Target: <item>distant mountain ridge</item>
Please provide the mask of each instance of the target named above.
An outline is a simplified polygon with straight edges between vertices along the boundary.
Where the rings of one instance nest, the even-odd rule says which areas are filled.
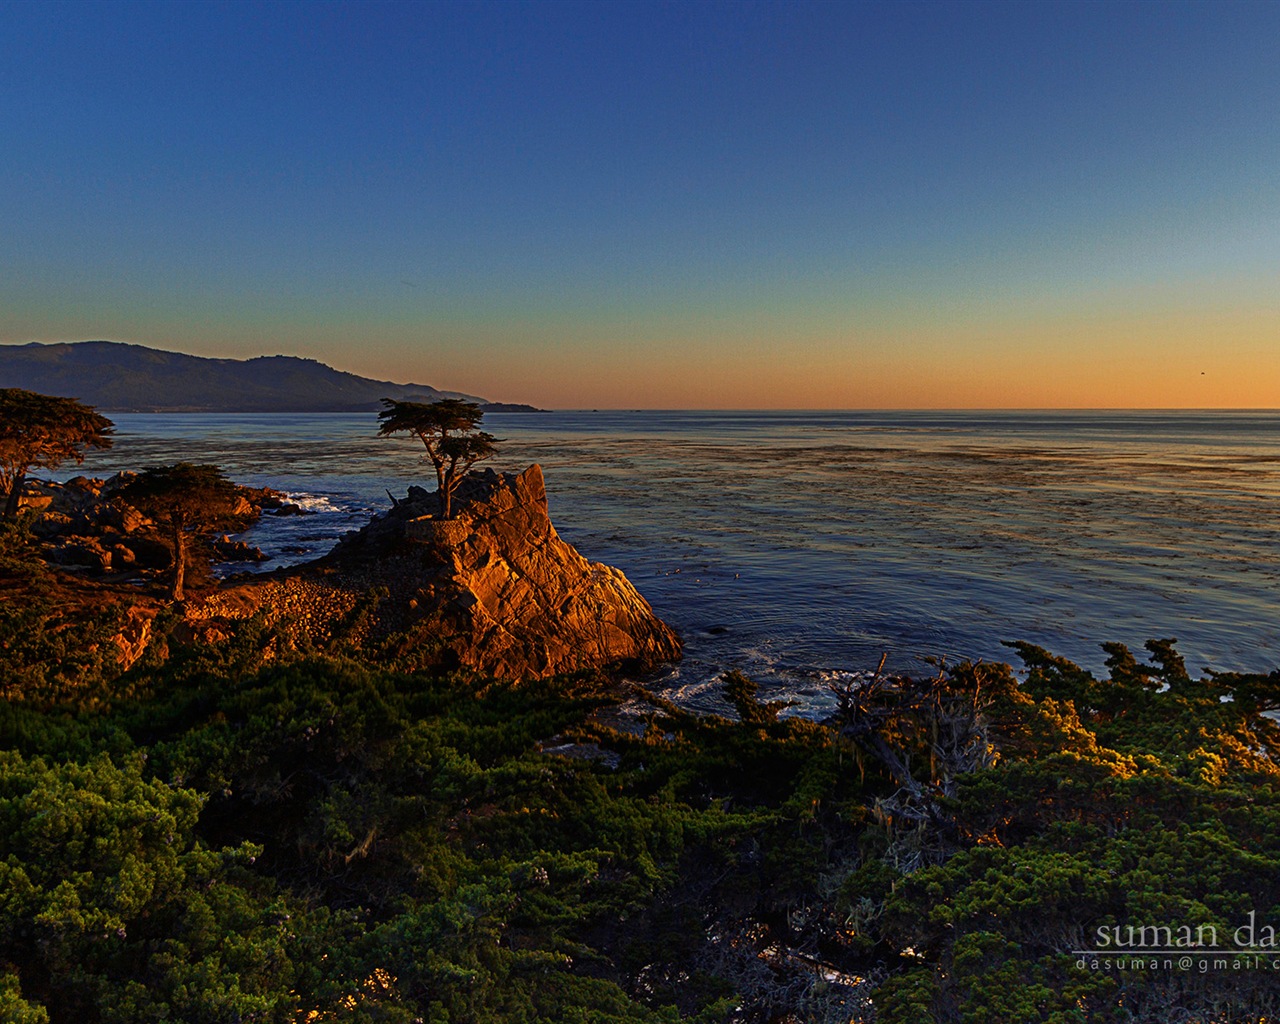
[[[108,412],[363,412],[379,409],[381,399],[430,402],[450,397],[478,403],[488,411],[534,411],[532,406],[489,402],[479,397],[418,384],[403,384],[374,380],[336,369],[312,359],[282,355],[257,357],[245,360],[208,358],[154,349],[141,345],[104,341],[0,345],[0,386],[71,397]]]

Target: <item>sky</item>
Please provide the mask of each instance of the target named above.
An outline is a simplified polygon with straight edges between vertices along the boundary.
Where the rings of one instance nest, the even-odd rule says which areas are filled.
[[[1278,408],[1280,388],[1280,3],[626,3],[0,3],[0,344],[108,339],[207,356],[302,355],[366,376],[557,408]]]

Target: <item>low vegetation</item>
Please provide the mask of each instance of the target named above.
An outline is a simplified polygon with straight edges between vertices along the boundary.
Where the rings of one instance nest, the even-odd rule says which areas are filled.
[[[1127,929],[1168,927],[1231,947],[1237,927],[1280,924],[1280,809],[1272,711],[1280,704],[1280,674],[1189,676],[1171,641],[1150,643],[1145,661],[1114,645],[1102,680],[1035,647],[1018,646],[1025,679],[1000,664],[957,664],[926,680],[883,676],[842,693],[840,712],[824,725],[788,715],[737,674],[724,680],[732,716],[696,716],[593,675],[517,686],[458,675],[439,676],[293,651],[252,619],[215,646],[177,640],[175,612],[157,619],[152,652],[121,673],[110,657],[108,613],[73,615],[15,528],[4,535],[1,570],[28,582],[22,607],[0,604],[0,888],[0,1020],[28,1022],[732,1022],[1238,1022],[1275,1019],[1271,966],[1204,970],[1092,963],[1078,954]]]

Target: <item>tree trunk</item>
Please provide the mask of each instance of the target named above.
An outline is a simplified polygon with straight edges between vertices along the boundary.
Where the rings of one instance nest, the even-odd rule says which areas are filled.
[[[458,485],[453,483],[453,477],[447,474],[440,479],[440,519],[445,520],[453,517],[453,488]]]
[[[450,519],[451,491],[448,485],[448,475],[443,461],[432,457],[437,476],[437,492],[441,519]]]
[[[185,534],[181,525],[175,525],[173,537],[174,551],[174,573],[171,591],[171,599],[175,602],[184,601],[185,549]]]
[[[7,518],[15,518],[18,512],[20,500],[25,480],[25,473],[21,473],[16,476],[8,495],[3,515]]]

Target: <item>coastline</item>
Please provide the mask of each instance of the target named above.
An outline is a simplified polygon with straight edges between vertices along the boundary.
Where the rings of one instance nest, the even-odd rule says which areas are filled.
[[[1276,588],[1280,536],[1267,512],[1280,493],[1280,432],[1273,414],[1054,413],[1036,414],[651,413],[603,412],[492,418],[512,468],[538,461],[546,470],[553,517],[561,533],[587,555],[619,567],[687,640],[686,661],[663,685],[670,695],[696,703],[722,671],[741,667],[771,692],[824,706],[827,678],[873,667],[886,650],[897,668],[925,670],[926,658],[1006,660],[1001,640],[1029,640],[1102,672],[1104,639],[1139,645],[1153,636],[1176,635],[1192,663],[1221,670],[1260,670],[1280,660],[1280,634],[1266,626],[1280,619]],[[319,516],[265,521],[251,540],[272,554],[297,546],[303,561],[389,505],[385,492],[401,493],[421,475],[412,450],[375,438],[371,416],[256,417],[122,417],[114,465],[160,463],[191,455],[227,466],[240,481],[277,486],[324,508]]]

